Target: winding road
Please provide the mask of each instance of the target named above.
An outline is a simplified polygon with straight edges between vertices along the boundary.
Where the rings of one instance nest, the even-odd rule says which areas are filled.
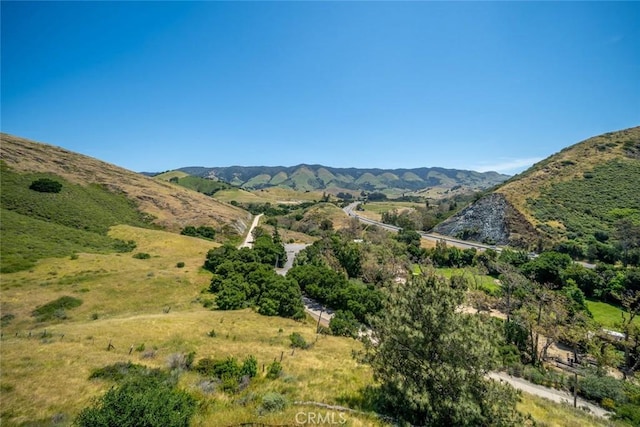
[[[498,252],[502,251],[502,248],[495,246],[486,245],[478,242],[465,241],[434,233],[418,232],[422,238],[433,242],[444,241],[449,245],[463,249],[474,248],[483,250],[492,249]],[[397,232],[401,230],[401,228],[393,225],[387,224],[370,219],[357,214],[355,210],[356,206],[361,202],[353,202],[342,209],[348,216],[356,218],[361,222],[368,224],[375,225],[388,231]]]

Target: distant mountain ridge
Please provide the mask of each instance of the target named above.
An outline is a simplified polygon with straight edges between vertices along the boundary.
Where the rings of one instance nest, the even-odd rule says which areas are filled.
[[[301,164],[294,166],[241,166],[219,167],[185,167],[177,169],[190,175],[222,180],[246,189],[259,189],[276,186],[288,187],[301,191],[325,190],[376,191],[388,193],[419,192],[432,187],[449,188],[459,187],[468,190],[483,190],[504,182],[510,176],[493,172],[482,172],[434,167],[407,169],[353,168],[337,168],[314,164]]]

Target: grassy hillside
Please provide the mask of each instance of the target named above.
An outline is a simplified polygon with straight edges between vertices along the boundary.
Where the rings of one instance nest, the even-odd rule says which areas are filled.
[[[224,182],[193,176],[187,176],[183,177],[179,177],[175,183],[181,186],[206,195],[211,196],[217,192],[221,190],[227,189],[231,189],[233,187],[229,184]]]
[[[595,232],[613,233],[613,226],[617,220],[626,218],[640,224],[640,162],[629,159],[614,159],[595,166],[579,178],[553,184],[540,190],[540,195],[536,198],[528,199],[526,207],[545,233],[556,240],[568,237],[578,239],[593,236]]]
[[[40,258],[69,256],[78,252],[103,252],[132,250],[122,241],[107,237],[108,228],[118,224],[126,224],[140,226],[149,226],[150,219],[135,208],[134,204],[123,195],[111,192],[99,185],[94,184],[83,186],[75,184],[51,174],[19,174],[10,170],[4,162],[0,162],[0,170],[2,177],[2,191],[0,195],[0,205],[2,209],[0,257],[0,271],[4,273],[30,268]],[[42,178],[49,178],[63,185],[60,193],[44,193],[29,189],[32,182]]]
[[[153,176],[153,178],[158,179],[165,181],[169,181],[173,178],[182,178],[186,177],[190,175],[182,171],[174,170],[173,171],[169,171],[159,174]]]
[[[637,190],[640,186],[640,126],[595,137],[566,148],[513,177],[494,191],[436,227],[436,231],[450,235],[467,234],[477,240],[485,239],[530,249],[538,247],[540,242],[547,248],[567,239],[574,240],[585,247],[594,241],[596,231],[607,238],[612,235],[617,221],[625,219],[640,225],[640,200]]]
[[[315,340],[315,321],[296,322],[288,319],[261,316],[249,310],[229,312],[212,311],[203,307],[201,290],[209,285],[210,273],[200,270],[206,251],[213,246],[210,242],[166,232],[118,225],[109,232],[111,237],[137,241],[136,251],[150,253],[151,259],[134,259],[130,254],[80,254],[77,259],[51,259],[42,261],[31,271],[3,275],[1,308],[4,318],[1,352],[2,425],[14,425],[32,422],[48,423],[55,416],[68,422],[95,397],[107,390],[111,383],[87,379],[92,370],[117,362],[130,361],[152,367],[166,368],[168,356],[175,353],[196,351],[196,360],[205,357],[222,358],[233,355],[241,360],[248,354],[254,354],[261,366],[283,356],[284,377],[274,381],[261,378],[240,395],[229,395],[223,392],[206,395],[200,390],[201,376],[194,373],[184,374],[179,385],[205,402],[195,420],[195,425],[229,425],[258,420],[272,424],[292,423],[296,413],[306,407],[291,405],[294,401],[317,401],[337,404],[346,402],[371,380],[369,370],[351,359],[351,351],[361,348],[355,340],[322,336],[312,348],[291,354],[289,335],[298,331],[309,343]],[[80,299],[82,304],[54,320],[42,323],[30,314],[34,309],[66,295]],[[258,418],[259,398],[271,390],[287,396],[290,406],[284,411]],[[371,417],[349,415],[349,426],[379,425]],[[177,262],[185,262],[185,268],[177,268]],[[106,350],[110,341],[115,348]],[[208,336],[213,329],[217,337]]]
[[[609,230],[615,220],[626,217],[636,221],[640,220],[640,201],[637,190],[640,186],[640,126],[595,137],[566,148],[506,182],[497,192],[505,195],[510,203],[517,209],[544,235],[554,240],[569,237],[578,237],[591,234],[596,230]]]
[[[245,229],[249,220],[249,214],[242,210],[215,200],[207,196],[163,181],[150,178],[95,159],[60,148],[1,133],[0,157],[12,171],[20,173],[46,173],[55,175],[64,179],[71,183],[81,185],[96,184],[114,193],[121,194],[131,201],[142,212],[153,217],[153,223],[169,230],[178,231],[188,224],[195,225],[206,225],[233,230],[241,234]]]
[[[214,198],[227,203],[235,202],[247,204],[252,203],[293,204],[308,201],[321,200],[322,196],[322,192],[300,192],[289,188],[277,187],[272,187],[263,189],[250,191],[236,188],[215,192]]]

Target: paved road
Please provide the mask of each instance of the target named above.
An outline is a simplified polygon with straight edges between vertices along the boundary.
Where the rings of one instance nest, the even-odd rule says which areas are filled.
[[[433,242],[444,241],[449,245],[463,249],[474,248],[482,250],[492,249],[499,253],[504,249],[502,247],[487,245],[477,242],[465,241],[434,233],[418,232],[422,238]],[[354,208],[361,202],[354,202],[342,209],[348,216],[357,218],[361,222],[377,226],[392,232],[397,232],[402,229],[399,227],[375,221],[357,214]],[[597,265],[579,261],[574,262],[590,269],[594,269]],[[537,257],[537,254],[531,254],[530,257],[533,258]]]
[[[294,260],[298,253],[302,250],[308,246],[308,244],[298,243],[293,243],[289,244],[284,244],[287,257],[287,260],[283,268],[277,268],[276,272],[284,276],[293,265]]]
[[[320,319],[320,324],[324,326],[328,326],[330,320],[333,316],[333,311],[324,307],[319,303],[303,295],[302,299],[305,307],[305,311],[311,315],[316,320]],[[277,268],[276,272],[281,275],[285,276],[293,264],[295,258],[299,252],[308,246],[308,244],[285,244],[285,250],[287,254],[287,260],[283,268]]]
[[[495,246],[491,246],[476,242],[465,241],[434,233],[418,232],[424,239],[435,242],[440,241],[445,241],[448,245],[464,249],[470,248],[474,248],[483,250],[490,249],[500,252],[502,248]],[[348,216],[357,218],[361,222],[368,224],[375,225],[389,231],[396,232],[401,231],[400,227],[395,226],[372,220],[357,214],[355,210],[356,206],[361,202],[354,202],[342,209]]]
[[[517,389],[535,395],[560,403],[567,403],[573,407],[573,397],[570,393],[563,391],[534,384],[521,378],[511,376],[502,372],[490,372],[487,377],[500,381],[508,383]],[[584,407],[588,408],[591,414],[605,418],[611,415],[611,413],[598,406],[578,397],[576,405],[580,408]]]

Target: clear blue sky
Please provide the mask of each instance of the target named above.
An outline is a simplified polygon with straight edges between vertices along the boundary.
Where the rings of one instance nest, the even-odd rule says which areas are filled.
[[[388,168],[434,166],[512,173],[587,137],[640,124],[640,3],[570,3],[329,2],[1,2],[1,131],[56,145],[137,171],[161,171],[186,166],[285,165],[315,163],[338,167],[373,167]]]

